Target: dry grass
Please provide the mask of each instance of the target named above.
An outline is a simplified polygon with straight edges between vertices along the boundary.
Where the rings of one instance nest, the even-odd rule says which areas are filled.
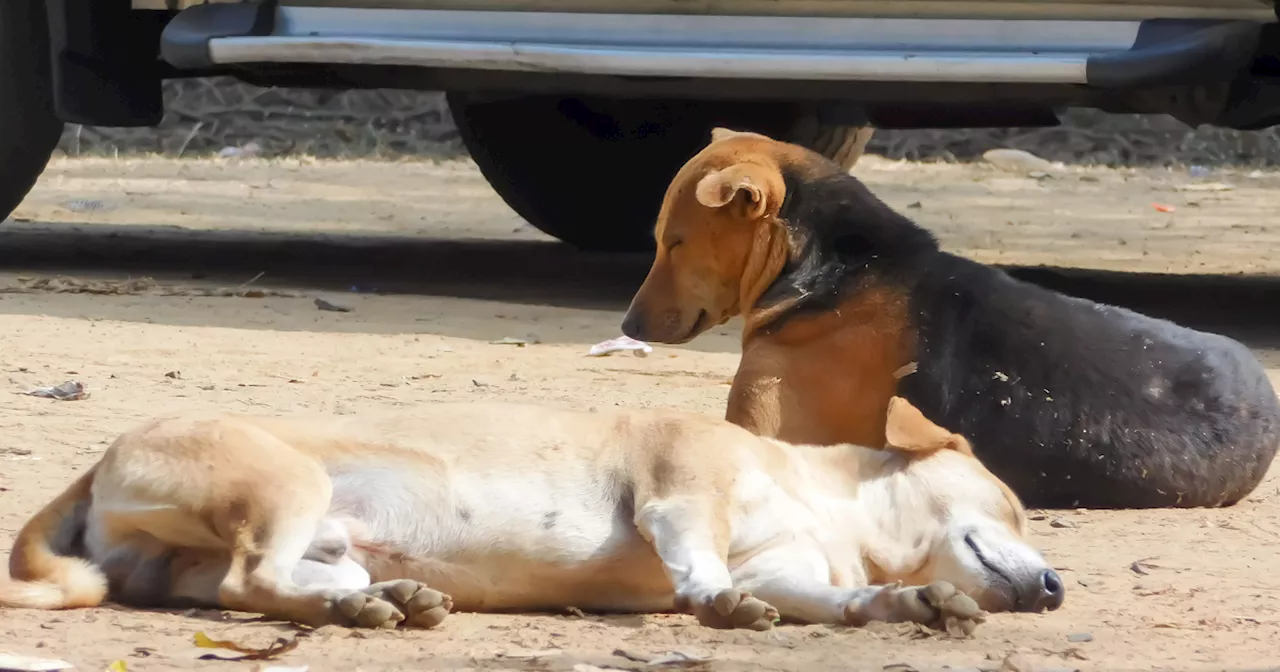
[[[442,94],[435,92],[388,90],[347,91],[259,88],[228,78],[175,80],[166,84],[167,115],[158,128],[105,128],[69,126],[60,148],[69,155],[158,154],[169,156],[198,156],[215,154],[227,147],[255,146],[265,156],[298,155],[337,158],[439,158],[465,155]],[[1112,115],[1090,110],[1072,110],[1065,115],[1063,126],[1053,128],[879,131],[868,150],[890,158],[923,161],[968,161],[995,147],[1019,148],[1069,163],[1103,165],[1229,165],[1258,167],[1280,165],[1280,131],[1241,132],[1218,129],[1191,129],[1168,117],[1156,115]]]

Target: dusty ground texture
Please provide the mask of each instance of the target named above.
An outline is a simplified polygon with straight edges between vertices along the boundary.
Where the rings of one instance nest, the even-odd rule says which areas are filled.
[[[307,409],[349,413],[448,399],[516,398],[573,406],[670,406],[719,415],[737,359],[736,322],[683,348],[660,347],[649,357],[585,358],[588,345],[616,335],[621,312],[649,262],[644,256],[602,257],[571,252],[526,227],[491,193],[468,163],[201,162],[81,160],[56,163],[0,235],[0,542],[6,548],[22,522],[94,461],[114,434],[158,412],[209,407],[268,413]],[[1280,469],[1243,504],[1221,511],[1047,512],[1032,516],[1035,541],[1068,582],[1067,604],[1053,614],[995,616],[970,640],[955,640],[905,627],[782,627],[766,634],[702,630],[689,616],[455,615],[436,631],[358,633],[323,627],[274,663],[320,670],[461,669],[663,669],[625,658],[676,652],[711,658],[696,669],[861,670],[953,669],[1238,670],[1280,666],[1280,581],[1272,570],[1280,531]],[[1272,214],[1280,176],[1225,172],[1190,180],[1184,172],[1075,170],[1041,181],[976,166],[926,166],[870,160],[857,171],[885,198],[937,232],[949,249],[995,264],[1080,266],[1112,273],[1024,273],[1055,286],[1231,333],[1255,346],[1268,367],[1280,367],[1275,311],[1280,288],[1265,278],[1210,279],[1140,273],[1275,273],[1280,270],[1280,233]],[[296,629],[225,612],[145,613],[105,608],[58,613],[0,612],[0,651],[60,658],[92,671],[123,659],[130,670],[247,669],[251,664],[198,660],[195,632],[261,646]],[[67,380],[84,381],[91,397],[62,403],[15,393]],[[491,341],[532,335],[539,342],[522,348]],[[349,308],[346,313],[316,310],[316,296]]]

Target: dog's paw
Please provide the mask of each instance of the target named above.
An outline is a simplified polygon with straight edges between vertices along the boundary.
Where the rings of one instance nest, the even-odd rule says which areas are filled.
[[[693,607],[694,614],[703,626],[721,629],[748,629],[760,631],[771,629],[779,619],[779,612],[766,602],[753,597],[748,593],[734,589],[720,591],[709,603],[697,604]]]
[[[906,589],[902,592],[903,606],[914,610],[913,617],[907,620],[918,622],[938,630],[943,630],[956,637],[971,636],[979,624],[984,622],[987,615],[970,596],[958,591],[950,582],[938,581],[923,587]]]
[[[402,614],[403,626],[417,628],[432,628],[440,624],[452,610],[453,604],[450,596],[430,588],[424,584],[413,580],[392,580],[371,585],[362,592],[375,598],[391,603]]]
[[[351,627],[368,628],[394,628],[405,619],[404,614],[389,601],[364,592],[357,591],[343,595],[333,603],[334,623]]]
[[[902,587],[901,583],[884,586],[872,598],[851,601],[845,608],[845,620],[848,625],[861,626],[873,620],[892,622],[914,622],[945,631],[954,636],[959,637],[971,635],[978,625],[985,621],[987,615],[971,597],[960,592],[951,584],[944,581],[938,581],[922,587]]]

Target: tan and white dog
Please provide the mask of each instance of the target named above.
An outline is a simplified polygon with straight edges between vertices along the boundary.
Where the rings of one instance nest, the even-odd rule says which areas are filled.
[[[0,606],[54,609],[95,606],[108,598],[133,606],[213,605],[302,623],[371,627],[435,627],[450,610],[497,611],[566,608],[619,612],[691,611],[707,626],[767,629],[777,621],[860,624],[873,620],[918,622],[970,632],[990,611],[1042,611],[1062,604],[1063,583],[1025,539],[1025,513],[1017,498],[973,457],[967,441],[932,424],[906,402],[895,399],[889,418],[887,450],[793,445],[759,437],[719,419],[667,410],[581,412],[511,404],[435,404],[394,418],[284,417],[190,414],[156,419],[120,436],[99,462],[24,526],[13,545],[9,581],[0,581]]]

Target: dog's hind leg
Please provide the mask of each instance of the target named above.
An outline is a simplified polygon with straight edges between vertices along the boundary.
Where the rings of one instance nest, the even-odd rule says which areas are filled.
[[[186,493],[177,507],[194,521],[204,521],[215,544],[197,548],[175,544],[170,593],[214,602],[223,607],[311,625],[333,624],[374,628],[404,625],[428,628],[440,622],[450,606],[448,597],[415,581],[396,581],[369,585],[369,576],[345,554],[346,540],[332,538],[333,526],[326,523],[333,485],[322,463],[263,430],[235,423],[221,423],[208,430],[183,434],[184,446],[202,439],[217,446],[214,468],[201,469],[207,478]],[[171,461],[176,450],[162,444],[158,448],[168,448]],[[210,451],[192,456],[209,460]],[[328,570],[317,575],[316,569],[327,566]],[[303,560],[310,554],[321,560]],[[159,490],[163,482],[148,488]]]
[[[224,606],[312,625],[334,624],[359,627],[388,628],[402,624],[414,627],[433,627],[443,620],[451,605],[448,597],[415,581],[401,580],[368,585],[368,574],[347,557],[331,563],[303,559],[312,545],[328,504],[329,485],[326,474],[323,482],[294,490],[285,502],[270,496],[255,499],[243,515],[233,515],[229,531],[233,543],[228,569],[218,588],[219,602]],[[305,580],[311,585],[300,585],[297,579]]]

